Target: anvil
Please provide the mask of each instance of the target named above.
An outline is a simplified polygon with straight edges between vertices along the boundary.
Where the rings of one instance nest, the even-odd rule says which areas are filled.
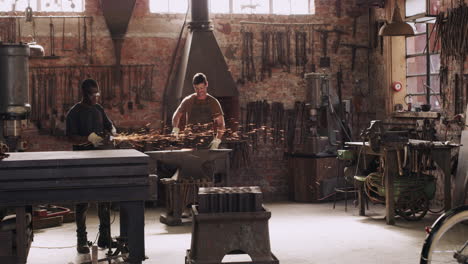
[[[219,149],[215,150],[205,149],[184,149],[180,150],[149,151],[144,153],[153,159],[159,161],[178,167],[178,172],[172,177],[175,179],[213,179],[206,167],[207,164],[217,159],[225,158],[228,153],[233,150],[229,149]]]

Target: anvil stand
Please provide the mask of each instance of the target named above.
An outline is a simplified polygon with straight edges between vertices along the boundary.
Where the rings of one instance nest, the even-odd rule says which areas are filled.
[[[160,216],[160,222],[170,226],[182,225],[182,214],[187,207],[197,203],[198,191],[198,187],[210,187],[214,185],[213,172],[206,169],[206,165],[218,159],[226,159],[231,149],[221,149],[215,150],[203,149],[199,150],[193,149],[185,149],[181,150],[149,151],[144,153],[156,160],[179,168],[174,175],[168,179],[161,179],[161,183],[165,185],[166,193],[166,212]]]

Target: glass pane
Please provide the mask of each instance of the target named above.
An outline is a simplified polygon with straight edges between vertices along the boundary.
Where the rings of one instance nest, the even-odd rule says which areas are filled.
[[[84,8],[83,1],[81,0],[58,1],[56,1],[58,0],[42,0],[41,3],[41,10],[39,11],[50,12],[83,12]],[[34,0],[30,1],[34,3]]]
[[[188,4],[188,0],[170,0],[169,3],[169,12],[172,13],[185,13],[187,12]]]
[[[269,9],[269,0],[252,0],[252,3],[255,8],[252,9],[252,13],[259,14],[268,14],[270,10]]]
[[[434,110],[440,110],[441,108],[442,103],[440,97],[440,95],[431,95],[431,99],[430,97],[431,103],[431,111]]]
[[[426,46],[426,35],[424,34],[425,35],[420,35],[412,37],[407,37],[406,40],[406,49],[407,55],[418,54],[424,53],[423,52]]]
[[[289,0],[273,0],[273,12],[274,14],[278,14],[289,15],[291,10],[291,4]]]
[[[169,0],[150,0],[150,12],[155,13],[165,13],[169,12]]]
[[[440,56],[439,54],[435,54],[430,56],[430,72],[433,73],[439,73],[440,67]]]
[[[211,0],[210,3],[210,12],[215,13],[228,13],[230,12],[229,8],[230,2],[230,0]]]
[[[431,75],[430,79],[431,81],[431,85],[430,85],[432,93],[440,93],[440,82],[439,75]]]
[[[407,69],[407,75],[424,74],[426,74],[427,69],[426,68],[426,56],[422,55],[424,56],[420,56],[408,58],[406,59]]]
[[[426,76],[418,76],[416,77],[407,77],[407,88],[408,94],[426,94],[426,90],[424,85],[426,82]]]
[[[18,1],[12,0],[2,0],[4,1],[0,1],[0,11],[25,11],[25,10],[28,6],[28,0],[16,0]],[[37,2],[35,1],[31,1],[30,5],[33,10],[33,11],[37,11]]]
[[[251,0],[233,0],[233,12],[235,13],[239,13],[250,14],[255,7],[253,5]]]
[[[413,107],[413,111],[415,111],[415,108],[419,107],[423,104],[426,104],[426,96],[424,95],[420,95],[416,96],[412,96],[412,101],[413,101],[412,105]]]
[[[412,26],[413,30],[414,30],[415,34],[422,33],[426,33],[426,24],[424,23],[414,23],[408,22],[409,25]]]
[[[430,9],[428,10],[430,15],[436,15],[438,14],[441,7],[441,1],[439,0],[430,0]]]
[[[253,14],[268,14],[269,12],[269,0],[233,0],[233,5],[234,13]]]
[[[291,0],[291,14],[309,14],[309,10],[307,9],[309,8],[308,3],[309,0]]]
[[[424,13],[426,12],[426,1],[424,0],[423,1],[419,0],[406,0],[405,5],[405,11],[406,17],[415,16],[413,15]]]

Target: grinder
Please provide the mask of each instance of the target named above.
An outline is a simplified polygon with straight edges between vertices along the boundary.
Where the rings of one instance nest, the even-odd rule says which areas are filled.
[[[29,102],[29,88],[28,60],[30,53],[29,45],[24,43],[14,44],[6,44],[0,42],[0,143],[3,141],[8,147],[10,151],[19,151],[23,150],[21,135],[21,121],[27,119],[31,110]]]

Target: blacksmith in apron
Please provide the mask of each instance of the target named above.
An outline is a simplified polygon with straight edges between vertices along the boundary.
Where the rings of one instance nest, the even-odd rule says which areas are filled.
[[[194,75],[192,84],[196,93],[194,93],[185,97],[173,115],[172,124],[173,128],[172,135],[178,138],[180,130],[180,120],[184,115],[187,125],[198,125],[202,128],[204,126],[214,131],[213,139],[209,145],[209,149],[218,149],[225,129],[224,114],[220,105],[217,99],[207,93],[208,82],[206,76],[202,73],[198,73]]]

